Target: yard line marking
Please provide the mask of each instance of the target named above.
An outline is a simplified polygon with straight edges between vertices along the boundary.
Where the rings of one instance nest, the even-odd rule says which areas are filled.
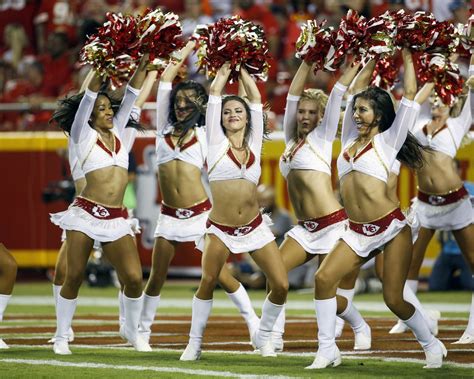
[[[227,377],[249,379],[268,378],[268,375],[256,375],[240,374],[224,371],[216,371],[197,369],[188,369],[172,367],[154,367],[140,366],[118,365],[113,365],[97,363],[86,363],[88,362],[77,363],[53,360],[40,360],[18,359],[0,359],[0,362],[11,363],[17,363],[33,365],[44,365],[66,367],[101,369],[117,369],[135,371],[148,371],[172,373],[178,373],[190,375],[210,376],[217,377]],[[282,379],[291,378],[285,376],[273,376],[276,378]]]

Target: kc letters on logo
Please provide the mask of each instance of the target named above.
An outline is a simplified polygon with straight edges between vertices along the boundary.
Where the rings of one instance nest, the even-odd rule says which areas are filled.
[[[180,219],[187,219],[191,217],[192,217],[195,212],[191,210],[187,209],[176,209],[176,211],[175,213],[177,218]]]
[[[441,196],[435,195],[430,195],[428,198],[428,202],[433,205],[439,205],[444,203],[445,202],[445,198]]]
[[[319,224],[317,222],[311,221],[305,221],[303,224],[304,228],[310,232],[312,232],[316,230]]]
[[[381,227],[373,224],[363,224],[363,225],[362,229],[364,234],[368,236],[371,236],[377,233],[377,232],[380,228]]]
[[[109,216],[110,216],[110,214],[107,209],[99,205],[95,205],[92,209],[92,211],[93,215],[99,218],[105,218]]]
[[[239,227],[234,230],[233,235],[236,236],[236,237],[245,235],[249,233],[252,229],[252,227],[250,226],[241,226],[243,227]]]

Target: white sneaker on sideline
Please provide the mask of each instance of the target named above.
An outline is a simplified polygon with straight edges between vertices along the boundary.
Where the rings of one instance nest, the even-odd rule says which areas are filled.
[[[9,349],[9,346],[2,340],[4,339],[0,339],[0,349]]]
[[[437,343],[437,346],[429,350],[425,351],[426,360],[426,364],[423,368],[429,369],[442,368],[443,358],[447,356],[447,350],[443,343],[440,340],[436,339]]]
[[[201,348],[197,349],[197,348],[190,344],[188,344],[180,357],[181,362],[182,361],[195,361],[200,359],[201,353]]]
[[[371,347],[371,329],[370,327],[367,323],[366,326],[363,331],[356,333],[355,332],[354,350],[369,350]]]
[[[329,367],[336,367],[340,365],[342,361],[341,359],[341,355],[339,350],[336,345],[334,355],[331,359],[326,358],[319,354],[319,349],[318,351],[315,358],[313,362],[310,366],[305,367],[305,369],[323,369]]]
[[[275,352],[282,352],[284,347],[284,345],[283,334],[279,332],[272,332],[271,335],[271,342],[274,348]]]
[[[399,334],[407,332],[409,329],[406,325],[402,320],[398,320],[396,324],[393,326],[389,332],[389,334]]]
[[[471,333],[466,330],[463,334],[458,341],[451,343],[454,344],[473,344],[474,342],[474,333]]]
[[[69,348],[68,345],[68,341],[62,340],[58,341],[56,341],[53,346],[53,350],[55,354],[62,355],[71,355],[72,353]]]

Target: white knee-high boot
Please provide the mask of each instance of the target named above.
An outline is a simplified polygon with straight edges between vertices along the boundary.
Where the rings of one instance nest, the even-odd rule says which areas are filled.
[[[201,353],[201,348],[203,335],[206,327],[208,319],[212,309],[213,299],[205,300],[201,300],[194,295],[192,305],[192,318],[188,344],[185,350],[181,355],[180,360],[185,361],[199,360]]]
[[[63,355],[67,355],[72,353],[69,349],[68,344],[69,328],[70,330],[77,303],[77,299],[67,299],[58,294],[56,306],[56,317],[57,327],[55,336],[55,340],[53,350],[56,354]]]
[[[57,307],[58,298],[62,287],[62,285],[57,285],[53,284],[52,287],[53,291],[53,295],[55,303],[55,307]],[[74,332],[72,328],[73,327],[70,327],[68,333],[68,342],[70,342],[74,341]],[[55,337],[54,337],[49,340],[48,339],[48,343],[54,343],[55,341]]]
[[[11,295],[8,295],[0,294],[0,321],[4,320],[3,319],[3,315],[6,308],[11,297]],[[0,349],[7,349],[9,348],[7,344],[1,339],[0,340]]]
[[[122,290],[119,290],[118,294],[119,312],[119,328],[121,328],[125,323],[125,317],[123,299],[123,294]]]
[[[285,331],[286,313],[286,307],[284,304],[280,313],[275,322],[271,336],[271,341],[274,348],[277,353],[283,351],[284,344],[283,337]]]
[[[52,287],[53,291],[53,295],[55,303],[56,306],[58,299],[58,297],[59,296],[62,286],[63,285],[57,285],[53,284]]]
[[[403,321],[412,331],[416,338],[423,348],[426,358],[426,366],[423,368],[440,368],[442,365],[443,357],[447,355],[446,349],[440,340],[434,337],[430,331],[426,321],[419,310],[415,308],[414,314],[407,320]]]
[[[355,307],[352,302],[348,302],[346,309],[338,316],[351,325],[355,335],[354,350],[367,350],[371,348],[371,330],[369,326],[359,312]]]
[[[354,297],[355,292],[355,288],[351,289],[344,289],[338,288],[337,287],[336,294],[346,298],[348,301],[348,303],[352,302]],[[341,317],[337,316],[336,319],[336,323],[335,336],[336,338],[341,337],[344,326],[344,321]]]
[[[280,305],[272,303],[267,296],[263,304],[262,309],[262,313],[259,328],[256,333],[252,337],[252,343],[256,349],[260,350],[261,355],[265,357],[269,357],[276,356],[273,345],[271,343],[271,333],[274,327],[276,321],[280,313],[283,309],[285,305]]]
[[[241,283],[239,287],[236,292],[230,293],[225,292],[227,295],[238,309],[240,313],[244,319],[247,325],[249,331],[250,337],[254,334],[258,328],[259,324],[259,319],[254,310],[250,299],[247,292]]]
[[[139,331],[140,334],[148,343],[151,335],[151,327],[155,318],[156,313],[159,306],[160,300],[160,295],[156,296],[150,296],[145,293],[144,296],[144,300],[143,307],[140,318]]]
[[[339,350],[335,342],[335,327],[337,307],[336,297],[322,300],[314,300],[318,329],[318,350],[315,358],[312,364],[306,367],[308,369],[321,369],[330,366],[334,367],[340,365],[341,361],[341,358]]]
[[[426,311],[417,297],[415,292],[413,291],[414,285],[408,282],[416,282],[416,286],[418,283],[418,281],[412,280],[406,280],[403,291],[403,299],[408,302],[412,304],[415,308],[419,310],[422,315],[427,323],[431,332],[436,337],[438,333],[438,321],[440,317],[439,311]]]
[[[463,334],[459,340],[453,343],[454,344],[470,344],[474,343],[474,291],[472,294],[470,310],[469,319],[468,324]],[[471,288],[474,288],[474,274],[472,277],[471,284]]]
[[[418,286],[418,280],[410,280],[406,279],[404,286],[403,295],[404,300],[410,302],[413,306],[417,307],[413,302],[409,300],[409,298],[413,299],[413,296],[417,299],[413,301],[420,303],[416,297]],[[395,325],[391,329],[388,334],[399,334],[404,333],[408,331],[408,327],[406,325],[403,321],[399,319]]]
[[[132,344],[136,351],[147,352],[152,351],[149,345],[138,333],[138,329],[140,317],[143,305],[143,294],[138,298],[130,298],[123,294],[123,305],[124,309],[125,321],[124,325],[120,329],[120,335],[130,343]]]

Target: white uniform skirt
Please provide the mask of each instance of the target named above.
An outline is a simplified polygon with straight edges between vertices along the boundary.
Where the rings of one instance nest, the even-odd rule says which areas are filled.
[[[79,231],[85,234],[91,238],[100,242],[110,242],[115,241],[127,235],[134,236],[134,232],[128,221],[124,217],[108,218],[108,214],[112,209],[94,203],[88,200],[77,198],[66,211],[50,214],[50,220],[64,230],[70,230]],[[91,212],[96,212],[98,218],[84,209],[76,205],[74,205],[79,202],[85,203],[95,209]]]
[[[154,235],[155,238],[160,237],[170,241],[187,242],[195,241],[205,233],[206,227],[206,223],[210,210],[192,217],[185,219],[181,219],[173,217],[160,213]]]
[[[446,231],[459,230],[473,223],[474,223],[474,213],[470,198],[464,198],[454,203],[446,205],[433,205],[423,202],[418,199],[414,199],[411,209],[416,215],[422,228]]]
[[[342,238],[351,248],[356,254],[363,258],[368,257],[371,252],[375,250],[383,250],[385,245],[393,239],[408,223],[406,219],[401,220],[397,218],[392,219],[384,231],[378,234],[374,234],[370,235],[371,231],[376,230],[378,225],[377,221],[383,221],[385,217],[380,220],[363,224],[364,229],[368,230],[368,234],[361,234],[348,227],[342,237]]]
[[[262,215],[263,221],[257,227],[247,234],[236,236],[228,234],[214,225],[209,225],[205,231],[205,234],[200,236],[196,241],[196,248],[201,251],[204,252],[205,238],[206,234],[213,234],[219,238],[224,243],[231,253],[238,254],[252,252],[261,248],[262,248],[269,243],[275,240],[275,237],[271,231],[269,226],[273,225],[269,215]]]
[[[348,220],[343,220],[315,232],[311,232],[299,224],[295,226],[285,235],[292,238],[301,245],[306,252],[310,254],[328,254],[333,248],[337,242],[343,235],[348,227]]]

